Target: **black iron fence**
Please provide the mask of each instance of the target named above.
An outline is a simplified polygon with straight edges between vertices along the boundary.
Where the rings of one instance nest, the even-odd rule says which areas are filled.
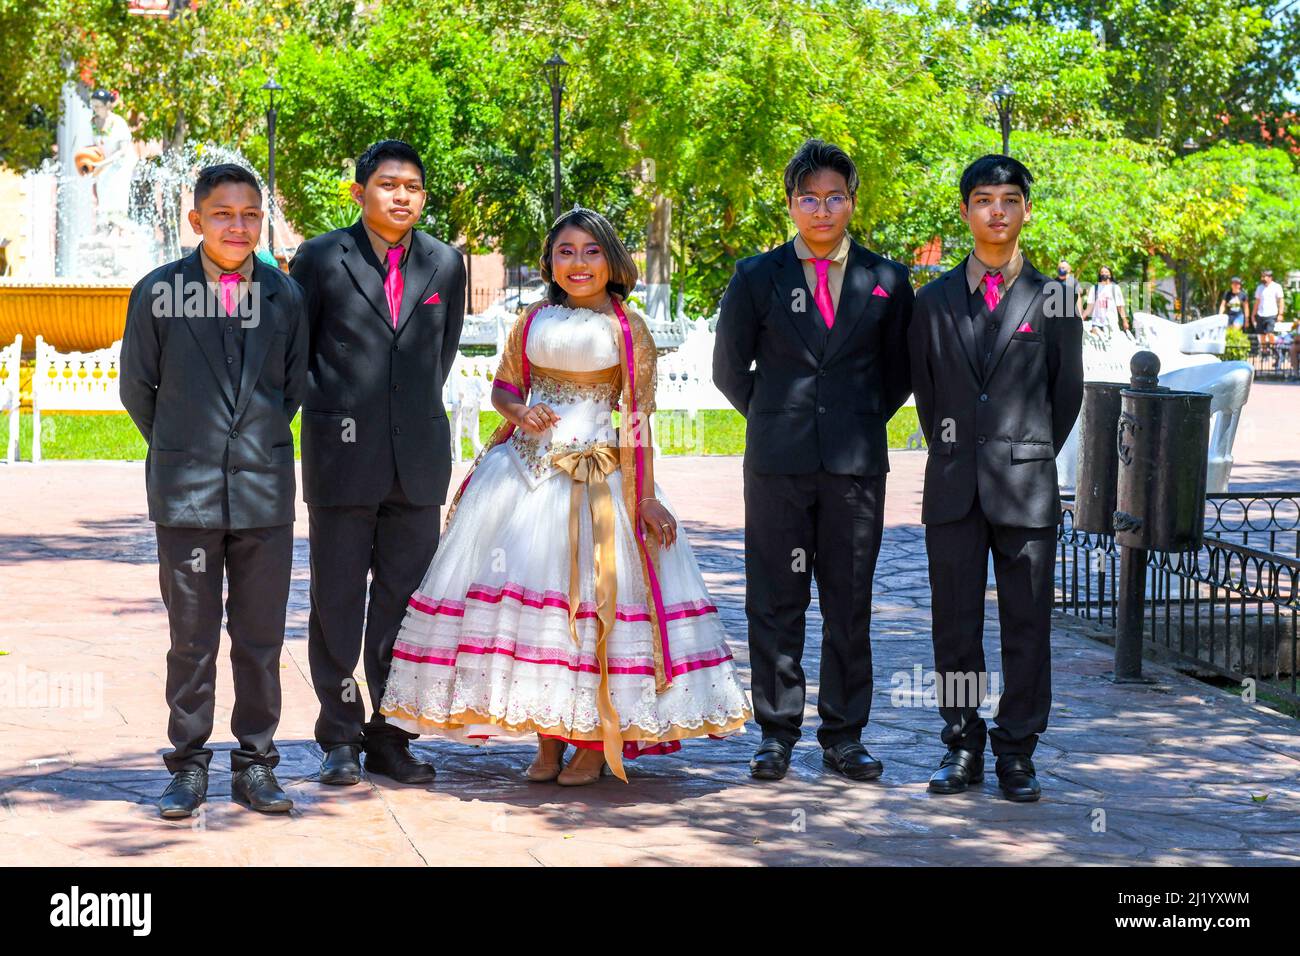
[[[1286,336],[1276,335],[1261,343],[1261,336],[1249,332],[1250,350],[1247,360],[1252,365],[1256,380],[1283,381],[1300,381],[1300,372],[1297,368],[1299,356],[1290,343],[1297,340]]]
[[[1300,491],[1215,494],[1207,496],[1205,537],[1199,549],[1175,553],[1151,552],[1147,565],[1144,641],[1196,671],[1204,671],[1238,680],[1253,679],[1258,687],[1299,705],[1300,621]],[[1119,553],[1112,536],[1076,531],[1073,526],[1073,499],[1065,498],[1059,536],[1055,605],[1060,611],[1113,629],[1117,625]]]

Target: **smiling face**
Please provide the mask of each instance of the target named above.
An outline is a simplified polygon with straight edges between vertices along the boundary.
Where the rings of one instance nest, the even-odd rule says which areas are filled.
[[[973,188],[967,201],[961,204],[961,217],[968,225],[977,244],[992,248],[1001,247],[1012,248],[1016,242],[1024,223],[1030,221],[1031,205],[1026,199],[1018,185],[980,185]]]
[[[610,275],[610,267],[607,257],[593,235],[576,226],[567,226],[556,235],[551,252],[551,275],[574,303],[589,303],[603,300]]]
[[[253,251],[260,236],[264,216],[261,196],[256,189],[246,183],[236,182],[225,182],[217,184],[197,207],[188,213],[189,221],[196,234],[202,237],[205,250],[214,263],[228,271],[234,271]]]
[[[791,196],[788,205],[791,218],[805,242],[814,253],[824,253],[834,249],[839,243],[846,230],[855,208],[855,200],[849,193],[848,184],[843,174],[828,168],[821,168],[807,175]]]
[[[363,220],[371,230],[390,243],[397,243],[419,221],[426,198],[422,176],[418,167],[412,163],[394,159],[382,161],[364,185],[353,183],[351,187],[352,196],[361,207]]]

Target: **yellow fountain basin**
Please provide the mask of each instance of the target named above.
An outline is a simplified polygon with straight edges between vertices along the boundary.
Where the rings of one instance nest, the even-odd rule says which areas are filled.
[[[109,346],[122,337],[131,286],[108,282],[52,280],[48,281],[28,281],[0,278],[0,345],[8,345],[20,333],[23,337],[24,354],[34,354],[36,336],[40,335],[60,352],[91,351]]]

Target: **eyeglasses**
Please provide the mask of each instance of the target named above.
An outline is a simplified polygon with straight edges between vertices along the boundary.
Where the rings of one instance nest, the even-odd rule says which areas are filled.
[[[824,204],[827,211],[833,215],[840,213],[847,207],[850,198],[842,194],[833,194],[824,198],[805,194],[796,197],[795,202],[800,211],[806,214],[814,214]]]

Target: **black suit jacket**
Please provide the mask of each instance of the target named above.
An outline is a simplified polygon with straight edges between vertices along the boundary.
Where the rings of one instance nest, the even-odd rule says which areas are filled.
[[[306,380],[307,340],[305,296],[298,283],[275,268],[255,259],[251,293],[257,297],[257,311],[245,318],[243,362],[237,398],[228,371],[222,339],[226,325],[242,319],[220,315],[215,297],[209,297],[198,250],[189,256],[154,270],[136,284],[130,296],[122,346],[119,384],[121,401],[147,442],[146,483],[150,520],[169,526],[214,529],[269,527],[294,521],[296,490],[291,422],[302,400]],[[201,289],[204,296],[186,296]]]
[[[971,319],[964,260],[959,266],[925,286],[918,295],[910,336],[912,379],[919,418],[929,449],[923,498],[922,522],[944,523],[965,517],[978,493],[981,508],[991,523],[1015,527],[1051,527],[1059,523],[1060,509],[1055,458],[1071,431],[1082,402],[1082,324],[1076,312],[1073,290],[1058,280],[1046,278],[1027,262],[1008,294],[989,362],[985,363]],[[1031,331],[1019,331],[1027,323]]]
[[[305,502],[319,506],[376,505],[391,492],[395,472],[411,504],[440,505],[445,501],[451,474],[450,427],[441,397],[445,379],[457,351],[465,314],[465,267],[457,249],[415,230],[404,273],[403,299],[396,331],[393,327],[380,274],[361,221],[352,226],[311,239],[300,247],[290,267],[307,292],[310,354],[302,427]],[[440,302],[427,302],[437,293]]]
[[[805,280],[792,240],[769,252],[741,260],[722,299],[713,359],[714,383],[746,418],[746,464],[760,474],[802,474],[824,469],[832,473],[867,476],[888,472],[886,424],[909,395],[907,336],[914,296],[906,268],[851,241],[835,323],[828,333]]]

